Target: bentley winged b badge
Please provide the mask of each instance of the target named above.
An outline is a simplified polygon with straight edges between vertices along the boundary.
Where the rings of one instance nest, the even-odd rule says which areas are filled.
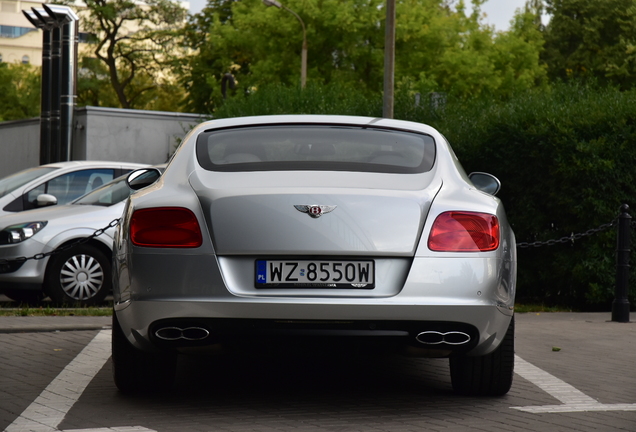
[[[324,214],[329,213],[334,210],[338,206],[332,205],[293,205],[298,211],[309,214],[313,218],[317,218]]]

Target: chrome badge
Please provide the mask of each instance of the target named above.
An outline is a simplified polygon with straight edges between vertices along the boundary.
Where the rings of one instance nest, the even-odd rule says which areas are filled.
[[[297,210],[303,213],[307,213],[313,218],[318,218],[324,214],[332,212],[337,206],[333,205],[293,205]]]

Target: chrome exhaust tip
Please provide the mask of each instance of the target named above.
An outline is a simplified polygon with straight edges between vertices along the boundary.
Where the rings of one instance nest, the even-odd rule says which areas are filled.
[[[168,341],[184,340],[189,341],[199,341],[207,338],[210,334],[207,329],[200,327],[190,327],[186,328],[174,327],[164,327],[155,331],[155,336],[160,339]]]
[[[461,345],[466,344],[471,341],[471,337],[467,333],[456,331],[443,332],[435,331],[426,331],[418,334],[415,339],[420,343],[427,345],[439,345],[443,344],[450,345]]]

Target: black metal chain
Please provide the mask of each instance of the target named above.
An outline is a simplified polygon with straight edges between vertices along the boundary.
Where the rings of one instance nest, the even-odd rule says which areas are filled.
[[[0,258],[0,265],[4,264],[8,264],[12,262],[23,262],[29,260],[40,260],[45,258],[68,250],[78,245],[86,243],[92,239],[101,235],[108,229],[116,227],[120,223],[120,218],[112,220],[106,227],[97,230],[89,236],[64,245],[54,250],[45,253],[41,253],[28,257],[19,257],[11,259],[6,259]],[[517,248],[535,248],[545,246],[552,246],[556,244],[561,244],[575,241],[585,237],[590,236],[609,229],[616,225],[618,218],[609,223],[603,224],[596,228],[588,230],[582,233],[573,234],[557,239],[553,239],[545,241],[525,242],[517,243]],[[631,227],[636,229],[636,221],[633,221]]]
[[[573,233],[569,236],[563,237],[559,239],[554,239],[546,241],[525,242],[517,243],[517,248],[526,248],[548,246],[565,243],[571,242],[571,243],[584,237],[590,236],[609,229],[616,225],[618,218],[615,218],[612,222],[600,225],[598,228],[591,229],[584,232],[575,234]]]
[[[0,258],[0,265],[5,265],[14,262],[24,262],[30,260],[40,260],[45,258],[68,250],[78,245],[86,243],[92,239],[101,235],[108,229],[116,227],[120,223],[120,218],[117,218],[104,227],[95,231],[90,236],[78,239],[75,241],[65,244],[54,250],[44,253],[39,253],[30,257],[18,257],[10,259],[6,259]]]

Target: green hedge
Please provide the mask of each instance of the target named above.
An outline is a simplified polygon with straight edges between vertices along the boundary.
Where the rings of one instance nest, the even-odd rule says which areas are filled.
[[[432,121],[450,140],[468,171],[479,170],[491,172],[502,181],[503,187],[499,195],[505,204],[518,241],[543,241],[584,232],[616,219],[621,203],[633,204],[636,196],[636,93],[607,88],[586,87],[575,84],[558,84],[549,91],[535,91],[520,95],[505,103],[489,103],[482,100],[468,105],[448,106],[444,118]],[[539,248],[519,249],[519,298],[579,308],[608,308],[614,296],[616,231],[612,229],[572,242]],[[635,289],[632,282],[631,301],[633,305]]]
[[[621,92],[615,89],[580,86],[576,84],[558,84],[549,89],[537,90],[518,95],[507,101],[483,99],[470,101],[448,100],[444,109],[431,110],[426,99],[416,107],[413,95],[397,93],[395,117],[431,124],[448,138],[467,171],[485,171],[496,175],[503,184],[500,194],[519,242],[543,241],[585,232],[616,219],[621,203],[633,204],[636,196],[636,92]],[[586,309],[608,309],[614,296],[616,229],[612,229],[566,244],[519,250],[518,299]],[[304,91],[275,86],[259,91],[249,97],[231,100],[217,113],[217,117],[249,115],[295,113],[313,113],[379,116],[382,110],[381,96],[360,95],[353,89],[336,86],[309,87]],[[632,281],[630,303],[635,304],[635,285]]]

